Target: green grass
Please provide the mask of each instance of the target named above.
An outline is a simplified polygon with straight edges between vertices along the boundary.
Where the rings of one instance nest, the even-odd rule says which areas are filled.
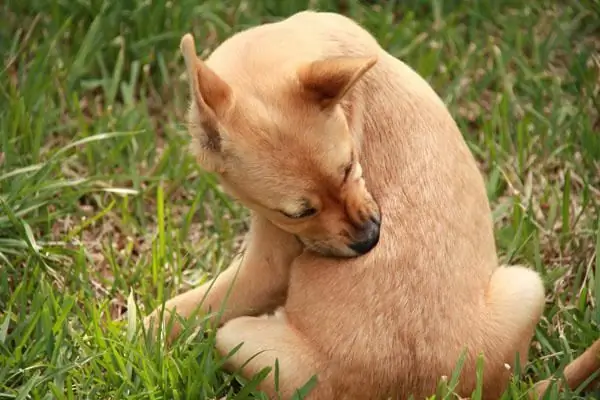
[[[169,297],[203,281],[228,265],[245,228],[246,211],[222,194],[214,177],[201,172],[187,152],[188,140],[182,121],[188,99],[178,47],[180,35],[191,30],[206,53],[234,31],[292,14],[310,5],[325,10],[342,10],[370,29],[390,52],[406,61],[427,79],[449,105],[485,175],[496,224],[497,241],[502,262],[525,263],[543,274],[547,289],[546,313],[536,332],[522,381],[516,379],[505,398],[522,398],[530,378],[540,379],[560,370],[597,338],[600,325],[600,212],[600,4],[598,0],[554,2],[405,0],[374,6],[353,1],[244,1],[34,0],[4,0],[0,6],[0,53],[4,57],[0,72],[0,399],[159,399],[266,398],[255,390],[259,377],[249,382],[222,372],[214,347],[214,329],[202,339],[188,333],[169,349],[150,344],[137,334],[140,318]],[[581,398],[585,395],[576,391],[550,395],[554,398]]]

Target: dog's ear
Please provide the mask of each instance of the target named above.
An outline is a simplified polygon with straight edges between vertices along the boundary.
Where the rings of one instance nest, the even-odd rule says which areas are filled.
[[[298,76],[300,83],[305,90],[316,98],[323,108],[331,107],[340,101],[355,84],[368,70],[374,66],[377,61],[376,55],[369,57],[338,57],[315,61],[302,66],[298,70]]]
[[[218,151],[220,148],[219,120],[231,106],[233,101],[233,93],[231,87],[213,71],[197,56],[193,36],[188,33],[183,36],[180,43],[180,50],[184,58],[190,89],[190,93],[192,100],[192,107],[195,107],[203,128],[207,135],[206,146],[211,150]]]

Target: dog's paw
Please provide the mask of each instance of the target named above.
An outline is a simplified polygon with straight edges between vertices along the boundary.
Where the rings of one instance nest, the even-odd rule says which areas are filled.
[[[188,331],[190,323],[194,320],[190,318],[184,318],[178,314],[173,310],[165,308],[159,307],[146,316],[143,320],[144,331],[146,332],[146,336],[152,340],[162,342],[168,345],[174,341],[183,333]]]
[[[156,310],[150,314],[143,319],[143,325],[144,329],[146,332],[150,332],[154,335],[158,329],[162,324],[164,328],[164,319],[159,318],[159,312],[158,314]]]
[[[155,340],[160,339],[158,340],[169,342],[172,336],[176,336],[174,335],[178,332],[172,332],[168,335],[165,336],[167,324],[168,324],[171,314],[167,309],[163,310],[161,308],[157,308],[148,315],[143,319],[143,330],[150,339]],[[176,327],[172,327],[174,331]]]

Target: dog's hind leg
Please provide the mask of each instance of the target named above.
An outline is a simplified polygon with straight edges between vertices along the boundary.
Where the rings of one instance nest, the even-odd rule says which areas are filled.
[[[526,357],[535,326],[542,315],[544,303],[544,290],[541,279],[536,272],[522,267],[503,267],[496,270],[492,276],[488,293],[489,320],[490,324],[486,327],[490,332],[487,337],[487,350],[493,352],[496,348],[502,355],[501,349],[506,349],[503,353],[505,358],[514,357],[516,350],[520,353],[520,360],[522,367],[527,362]],[[566,386],[573,390],[590,378],[600,369],[600,339],[592,344],[583,354],[567,365],[564,372]],[[552,378],[536,383],[530,398],[541,397],[551,382]],[[595,377],[591,383],[591,387],[597,387],[600,383],[600,377]]]
[[[267,317],[242,317],[234,319],[225,324],[216,334],[216,346],[220,354],[225,357],[235,348],[241,344],[234,354],[227,358],[225,367],[228,371],[240,373],[248,379],[267,367],[271,367],[271,373],[259,384],[259,389],[264,392],[272,399],[288,400],[314,376],[318,381],[316,386],[311,390],[307,400],[327,400],[336,398],[328,381],[323,381],[321,373],[325,365],[317,351],[295,330],[281,317],[276,315]],[[275,387],[275,364],[278,360],[278,388]]]
[[[555,379],[560,389],[565,384],[570,390],[574,390],[587,381],[587,388],[591,390],[600,389],[600,375],[597,374],[600,370],[600,339],[598,339],[578,357],[566,366],[564,370],[564,382],[556,377],[548,378],[535,384],[535,395],[530,397],[531,399],[544,397],[546,391]],[[596,377],[591,377],[596,374]]]
[[[540,276],[533,270],[519,266],[498,267],[493,273],[485,295],[486,305],[478,330],[478,341],[484,350],[485,354],[484,391],[484,398],[498,399],[507,386],[511,371],[506,366],[513,368],[518,353],[520,365],[524,367],[527,361],[528,351],[535,327],[539,321],[543,312],[545,299],[545,290]]]

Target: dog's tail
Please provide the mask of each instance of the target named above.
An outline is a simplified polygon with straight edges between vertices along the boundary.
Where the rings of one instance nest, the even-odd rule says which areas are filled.
[[[588,383],[596,386],[600,385],[600,339],[597,339],[585,352],[566,366],[564,370],[564,382],[569,389],[573,390],[588,380],[596,373],[598,374]],[[542,399],[546,391],[555,379],[554,377],[535,383],[533,396],[530,400],[537,399]],[[560,385],[559,381],[556,385]]]

